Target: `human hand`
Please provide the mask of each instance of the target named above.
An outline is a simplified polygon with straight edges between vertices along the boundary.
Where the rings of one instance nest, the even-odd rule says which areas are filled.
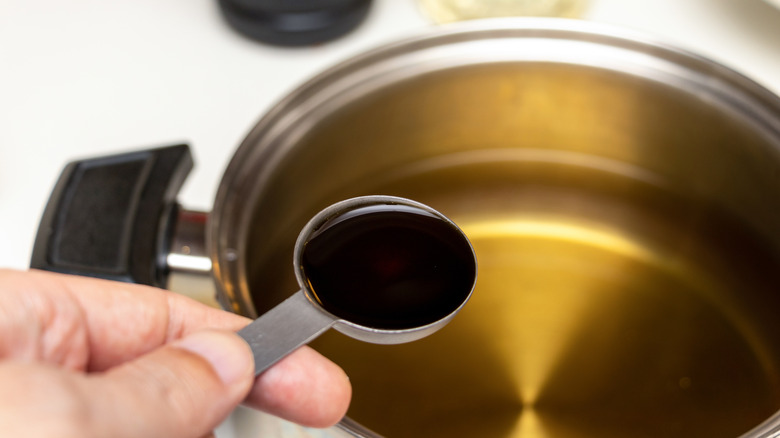
[[[185,297],[151,287],[34,271],[27,272],[0,270],[0,432],[9,437],[200,437],[209,434],[240,402],[307,426],[324,427],[334,424],[345,414],[351,395],[348,379],[340,368],[307,346],[297,350],[255,379],[252,355],[248,345],[233,332],[251,322],[246,318],[206,306]]]

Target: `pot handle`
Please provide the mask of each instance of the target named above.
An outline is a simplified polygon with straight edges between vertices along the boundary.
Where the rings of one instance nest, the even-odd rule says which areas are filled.
[[[34,245],[30,268],[164,287],[168,275],[165,259],[178,208],[175,198],[193,164],[189,146],[181,144],[172,146],[75,161],[66,165],[57,182],[44,211]]]

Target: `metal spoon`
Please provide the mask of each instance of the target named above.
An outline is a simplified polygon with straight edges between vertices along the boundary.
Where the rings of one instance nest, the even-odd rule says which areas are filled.
[[[469,241],[460,229],[448,218],[426,205],[403,198],[388,196],[365,196],[338,202],[315,215],[301,231],[294,248],[294,267],[300,290],[238,332],[249,344],[254,354],[256,374],[260,373],[299,347],[311,341],[331,327],[355,339],[378,344],[395,344],[417,340],[438,330],[448,323],[470,298],[476,281],[476,257]],[[355,266],[347,266],[339,257],[348,254]],[[438,234],[430,234],[433,227]]]

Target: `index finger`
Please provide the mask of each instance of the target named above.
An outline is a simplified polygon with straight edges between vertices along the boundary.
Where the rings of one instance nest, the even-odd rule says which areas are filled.
[[[17,323],[28,325],[39,323],[49,345],[58,347],[62,356],[70,343],[75,348],[87,348],[86,370],[101,371],[144,354],[164,344],[199,329],[210,328],[237,330],[246,325],[250,319],[209,307],[186,297],[154,287],[38,271],[25,272],[4,270],[0,272],[0,283],[3,289],[15,290],[15,294],[3,294],[1,299],[9,306],[8,300],[16,300],[13,306],[16,314],[24,313]],[[83,347],[78,347],[78,339],[67,338],[77,336],[81,332],[85,338]]]

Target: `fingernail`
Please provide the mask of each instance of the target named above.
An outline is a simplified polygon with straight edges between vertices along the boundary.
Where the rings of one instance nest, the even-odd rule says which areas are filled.
[[[252,365],[252,356],[247,345],[233,334],[216,331],[201,331],[189,335],[177,341],[176,346],[192,352],[202,357],[209,362],[224,384],[232,384],[242,378],[246,378]]]

